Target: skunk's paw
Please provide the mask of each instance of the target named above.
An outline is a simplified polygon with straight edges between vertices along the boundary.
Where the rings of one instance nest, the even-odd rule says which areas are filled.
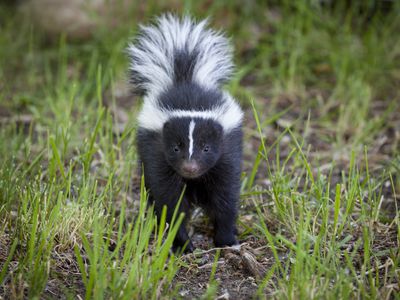
[[[222,236],[217,237],[216,235],[215,240],[214,242],[216,247],[221,247],[238,245],[239,244],[237,240],[234,235],[235,234],[230,234],[232,235],[224,236],[220,237]]]
[[[191,253],[194,251],[194,247],[192,242],[189,239],[188,242],[182,245],[183,244],[178,243],[174,243],[172,247],[172,250],[175,255],[179,255],[183,253],[185,254],[190,253]]]

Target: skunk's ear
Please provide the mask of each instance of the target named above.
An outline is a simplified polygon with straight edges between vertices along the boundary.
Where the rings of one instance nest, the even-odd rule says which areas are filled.
[[[166,121],[163,126],[163,130],[167,130],[171,128],[171,122],[170,121]]]
[[[222,137],[224,133],[223,134],[224,131],[222,125],[218,124],[218,130],[217,128],[218,135],[221,139]]]
[[[161,133],[162,140],[164,144],[168,144],[170,141],[171,137],[173,134],[172,125],[170,121],[168,121],[164,123]]]
[[[214,137],[214,138],[218,139],[222,138],[223,133],[223,129],[222,125],[221,125],[218,123],[212,123],[211,129],[211,133]]]

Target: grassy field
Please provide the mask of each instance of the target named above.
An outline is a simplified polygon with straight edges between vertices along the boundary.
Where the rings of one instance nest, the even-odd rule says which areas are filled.
[[[115,27],[99,26],[90,39],[73,41],[62,35],[50,38],[9,4],[0,4],[0,299],[68,298],[105,299],[213,298],[230,299],[266,298],[290,299],[400,299],[399,206],[400,182],[400,4],[395,1],[339,1],[334,5],[310,1],[237,1],[199,1],[160,3],[156,1],[131,7],[129,20]],[[136,117],[141,101],[132,95],[127,84],[127,60],[125,49],[139,22],[148,22],[154,15],[170,10],[180,13],[187,11],[199,18],[210,16],[211,26],[225,30],[232,37],[237,71],[233,80],[227,87],[240,102],[246,113],[243,173],[238,226],[241,249],[214,249],[207,220],[200,212],[191,219],[192,236],[196,249],[195,253],[176,257],[168,253],[181,216],[170,226],[159,226],[151,209],[146,208],[146,192],[138,170],[135,143]]]

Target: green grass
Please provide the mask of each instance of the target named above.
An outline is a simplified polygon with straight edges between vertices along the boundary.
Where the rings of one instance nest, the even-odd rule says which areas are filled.
[[[350,6],[340,2],[331,7],[319,5],[317,1],[247,2],[222,0],[210,2],[187,1],[176,6],[152,2],[142,7],[132,7],[130,20],[114,28],[100,27],[91,39],[72,42],[64,35],[51,39],[11,7],[2,3],[0,8],[0,298],[56,298],[62,295],[67,297],[129,299],[180,297],[182,288],[193,291],[176,277],[180,270],[188,274],[199,266],[189,257],[177,257],[167,254],[181,217],[166,227],[158,226],[152,209],[146,207],[146,193],[138,169],[135,145],[136,116],[141,103],[130,94],[126,85],[127,65],[124,49],[137,28],[138,21],[148,21],[153,15],[165,10],[188,11],[198,17],[210,16],[213,27],[223,28],[232,36],[238,70],[228,88],[239,100],[246,111],[242,195],[238,223],[241,240],[263,268],[262,276],[255,276],[254,296],[293,299],[399,299],[400,229],[398,202],[400,190],[400,94],[397,87],[400,79],[400,8],[396,1],[386,13],[380,1],[358,2]],[[220,267],[225,251],[211,250],[210,269],[201,292],[203,298],[211,299],[223,293],[225,269]]]

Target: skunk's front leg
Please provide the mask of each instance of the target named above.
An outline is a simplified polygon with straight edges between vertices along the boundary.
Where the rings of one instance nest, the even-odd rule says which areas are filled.
[[[185,215],[180,226],[178,231],[175,237],[173,245],[173,251],[178,254],[183,249],[185,253],[193,252],[194,247],[188,235],[186,228],[186,223],[189,218],[190,208],[189,203],[184,196],[177,210],[177,217],[183,212]],[[167,205],[167,222],[171,225],[173,215],[179,200],[179,196]],[[176,218],[175,221],[178,219]]]
[[[163,207],[166,206],[167,208],[167,212],[166,221],[171,225],[173,214],[177,208],[177,214],[175,219],[175,223],[182,211],[185,215],[176,235],[173,244],[173,252],[179,253],[183,248],[185,252],[192,252],[194,249],[193,245],[189,238],[186,228],[186,224],[190,210],[189,204],[185,196],[183,198],[178,208],[177,207],[182,189],[179,190],[176,186],[172,185],[173,186],[164,185],[161,188],[160,183],[152,194],[152,198],[154,198],[155,210],[158,217],[161,216]],[[162,193],[158,192],[163,189]]]
[[[237,214],[237,202],[235,193],[231,191],[223,189],[219,189],[219,190],[213,193],[211,198],[210,215],[214,225],[214,242],[216,247],[230,246],[238,244],[235,236],[236,234],[236,226],[235,226]]]
[[[241,166],[240,162],[241,154],[241,134],[234,133],[225,140],[228,140],[226,154],[220,159],[220,163],[213,169],[209,181],[214,183],[207,188],[209,197],[208,202],[208,213],[214,225],[214,242],[217,247],[237,245],[238,243],[235,236],[237,233],[236,224],[236,220],[238,213],[238,203],[240,195],[240,186]]]
[[[181,224],[173,243],[173,252],[178,253],[180,253],[182,249],[183,249],[185,253],[189,253],[193,252],[194,248],[194,247],[188,235],[186,228],[186,222],[188,218],[186,213],[185,211],[185,216]]]

